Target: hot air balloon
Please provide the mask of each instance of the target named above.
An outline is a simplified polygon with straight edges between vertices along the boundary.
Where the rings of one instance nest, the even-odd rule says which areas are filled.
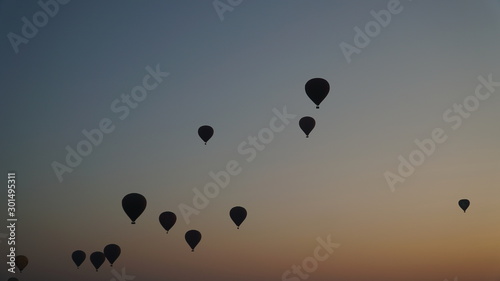
[[[110,244],[104,247],[104,254],[106,258],[110,263],[111,266],[113,266],[113,264],[120,255],[121,254],[121,250],[119,246],[115,244]]]
[[[15,264],[21,272],[22,272],[25,267],[27,266],[28,262],[28,258],[26,256],[22,255],[19,255],[15,257]]]
[[[205,143],[205,145],[210,140],[214,133],[214,131],[212,127],[207,125],[203,125],[205,126],[201,126],[198,130],[198,134],[200,137]]]
[[[470,204],[470,201],[467,199],[460,199],[458,203],[460,207],[464,212],[465,213]]]
[[[159,218],[159,222],[166,231],[168,235],[168,231],[173,227],[176,222],[177,217],[176,216],[173,212],[171,212],[167,211],[160,214]]]
[[[76,265],[78,269],[81,264],[83,263],[86,258],[86,256],[85,252],[80,250],[77,250],[72,253],[72,259]]]
[[[240,206],[235,206],[237,207],[233,207],[230,211],[230,216],[234,223],[236,224],[238,230],[241,224],[245,219],[247,217],[247,213],[246,209]]]
[[[306,137],[307,139],[310,133],[314,128],[316,123],[314,119],[312,117],[306,116],[304,117],[302,117],[299,121],[299,125],[300,127],[306,135]]]
[[[329,84],[325,79],[321,78],[313,78],[308,81],[305,85],[305,90],[308,97],[316,104],[316,108],[319,108],[319,104],[325,99],[328,94],[330,90],[330,86]]]
[[[198,244],[201,240],[201,234],[199,231],[195,230],[188,230],[185,235],[185,239],[189,246],[191,247],[192,251],[193,253],[194,251],[194,249]]]
[[[90,256],[90,260],[94,267],[95,267],[96,271],[97,272],[100,266],[104,263],[106,258],[105,257],[104,253],[100,252],[93,252]]]
[[[147,203],[146,199],[143,195],[136,193],[131,193],[127,195],[122,199],[122,206],[125,212],[132,221],[133,222],[130,223],[135,224],[135,220],[142,214],[146,207]]]
[[[12,277],[7,280],[8,281],[19,281],[17,278],[13,277]]]

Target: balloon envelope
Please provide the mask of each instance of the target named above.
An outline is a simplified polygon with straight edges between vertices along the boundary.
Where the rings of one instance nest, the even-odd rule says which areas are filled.
[[[100,252],[93,252],[90,256],[90,260],[94,267],[95,267],[96,271],[97,272],[100,266],[104,263],[106,258],[105,257],[104,253]]]
[[[316,104],[316,108],[319,108],[319,104],[325,99],[328,94],[330,90],[330,86],[329,84],[325,79],[321,78],[313,78],[308,81],[305,85],[305,90],[308,97]]]
[[[470,201],[466,199],[461,199],[458,203],[460,207],[464,212],[465,213],[470,204]]]
[[[233,207],[230,211],[230,216],[233,221],[236,225],[238,229],[242,222],[246,219],[247,215],[247,213],[246,209],[240,206],[235,206],[237,207]]]
[[[194,251],[194,249],[198,244],[201,240],[201,234],[199,231],[195,230],[188,230],[185,235],[185,239],[189,246],[191,247],[192,251]]]
[[[17,255],[15,259],[15,264],[21,272],[27,266],[28,262],[28,258],[26,256],[22,255]]]
[[[86,257],[86,255],[84,251],[79,250],[72,252],[72,259],[78,268],[84,261]]]
[[[127,195],[122,199],[122,206],[125,212],[131,220],[133,225],[134,223],[135,225],[135,220],[142,214],[146,207],[147,203],[146,199],[143,195],[136,193],[131,193]]]
[[[306,137],[308,137],[310,133],[314,128],[316,123],[314,119],[313,118],[309,116],[304,116],[306,117],[302,117],[299,121],[299,125],[300,127],[306,135]]]
[[[168,232],[174,225],[176,222],[176,215],[172,212],[167,211],[160,214],[159,219],[160,223],[164,229]]]
[[[111,267],[113,264],[120,255],[121,254],[121,250],[119,246],[115,244],[110,244],[104,247],[104,254],[106,258],[110,263]]]
[[[214,131],[212,127],[207,125],[203,125],[205,126],[201,126],[198,130],[198,134],[200,137],[205,143],[205,145],[210,140],[214,133]]]

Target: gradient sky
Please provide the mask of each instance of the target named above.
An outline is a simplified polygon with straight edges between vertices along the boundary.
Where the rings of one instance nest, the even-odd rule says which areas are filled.
[[[321,237],[341,245],[309,275],[308,281],[441,281],[457,277],[461,281],[500,281],[500,172],[499,87],[454,131],[442,114],[474,93],[480,75],[500,82],[500,1],[401,1],[402,10],[348,63],[339,46],[343,42],[354,45],[355,27],[364,28],[373,18],[369,11],[387,9],[388,1],[245,1],[219,17],[211,1],[69,1],[15,54],[7,35],[11,32],[21,35],[22,17],[30,18],[41,9],[36,1],[0,0],[0,17],[1,141],[1,171],[6,179],[8,170],[17,172],[17,254],[27,255],[31,261],[18,280],[112,280],[114,276],[106,262],[97,274],[87,259],[78,271],[70,258],[77,248],[89,254],[112,242],[121,246],[122,254],[113,266],[140,280],[282,280],[282,274],[312,255]],[[198,215],[192,215],[187,225],[179,212],[179,203],[192,205],[193,188],[201,189],[212,180],[208,173],[223,170],[230,160],[238,161],[241,171]],[[434,128],[442,128],[447,137],[415,172],[391,191],[383,175],[387,171],[397,173],[400,154],[406,159],[417,147],[413,140],[429,138]],[[81,131],[97,128],[101,119],[109,118],[115,127],[71,173],[65,173],[60,183],[50,164],[56,161],[65,164],[66,146],[74,147],[85,138]],[[122,120],[110,107],[113,101],[142,83],[148,65],[171,74]],[[237,150],[239,145],[270,125],[274,109],[283,110],[296,115],[251,162]],[[142,193],[149,203],[136,225],[131,225],[120,204],[124,195],[134,192]],[[306,95],[303,85],[314,76],[328,79],[332,90],[318,110]],[[167,236],[157,220],[162,211],[175,211],[179,220]],[[230,208],[239,204],[247,209],[249,216],[238,231],[229,217]],[[198,229],[204,236],[193,254],[183,239],[188,229]],[[299,118],[309,115],[318,123],[308,139],[298,127]],[[198,126],[210,124],[216,132],[206,146],[197,135]],[[6,281],[6,240],[1,238],[1,279]],[[463,198],[469,198],[472,204],[465,215],[456,203]],[[6,209],[6,187],[0,204]],[[7,214],[5,209],[0,216],[5,225]]]

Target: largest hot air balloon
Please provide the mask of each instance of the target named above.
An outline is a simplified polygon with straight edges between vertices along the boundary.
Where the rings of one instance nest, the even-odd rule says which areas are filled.
[[[230,216],[234,223],[236,224],[238,230],[242,222],[246,219],[247,215],[247,213],[246,209],[240,206],[235,206],[237,207],[233,207],[230,211]]]
[[[130,223],[135,224],[135,220],[143,213],[146,207],[147,203],[146,199],[143,195],[136,193],[131,193],[127,195],[122,199],[122,206],[125,212],[131,220],[132,222]]]
[[[90,260],[94,267],[95,267],[96,271],[97,272],[100,267],[105,261],[106,258],[105,257],[104,253],[100,252],[93,252],[90,256]]]
[[[467,199],[460,199],[458,203],[460,207],[464,212],[465,213],[470,204],[470,201]]]
[[[185,235],[185,239],[189,246],[191,247],[193,253],[195,248],[201,240],[201,234],[199,231],[195,230],[188,230]]]
[[[205,146],[209,140],[210,140],[214,133],[214,131],[212,127],[207,125],[202,125],[198,130],[198,134],[201,139],[205,142]]]
[[[26,256],[22,255],[19,255],[15,257],[15,264],[21,272],[22,272],[27,265],[28,263],[28,258]]]
[[[78,270],[78,267],[83,263],[86,258],[86,255],[84,251],[81,250],[77,250],[72,253],[72,259],[76,265]]]
[[[306,138],[308,138],[310,133],[314,128],[316,123],[314,119],[313,118],[309,116],[304,116],[306,117],[302,117],[299,121],[299,125],[300,127],[306,135]]]
[[[176,216],[173,212],[168,211],[160,214],[159,219],[159,221],[162,226],[166,231],[168,233],[169,230],[173,227],[176,222],[177,217]]]
[[[121,254],[121,249],[118,245],[114,244],[108,244],[110,245],[106,245],[104,249],[104,254],[106,258],[110,263],[111,266],[113,266],[113,264]]]
[[[308,81],[305,85],[305,90],[308,97],[316,104],[316,108],[319,108],[319,104],[325,99],[328,94],[330,90],[330,86],[329,84],[325,79],[321,78],[313,78]]]

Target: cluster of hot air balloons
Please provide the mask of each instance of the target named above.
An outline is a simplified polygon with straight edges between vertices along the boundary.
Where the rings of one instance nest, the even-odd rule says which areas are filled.
[[[105,261],[107,259],[111,266],[113,266],[113,263],[117,260],[121,253],[121,249],[118,245],[114,244],[109,244],[104,247],[103,253],[99,251],[93,252],[90,256],[90,260],[92,264],[95,268],[97,273],[98,270]],[[85,260],[86,258],[86,253],[81,250],[77,250],[72,253],[72,259],[78,269]]]
[[[308,97],[316,104],[316,108],[319,109],[319,105],[326,97],[330,91],[330,87],[329,82],[322,78],[311,78],[305,85],[305,91]],[[300,118],[299,123],[300,127],[306,135],[307,138],[309,135],[314,128],[316,123],[313,117],[308,116]],[[465,213],[469,206],[471,202],[467,199],[462,199],[457,203],[460,207]]]
[[[185,233],[185,240],[191,248],[193,252],[195,248],[198,245],[201,240],[201,233],[197,230],[190,230]]]
[[[325,79],[321,78],[313,78],[308,81],[305,86],[305,90],[308,97],[316,104],[316,108],[319,109],[319,104],[325,99],[329,92],[330,88],[329,83]],[[310,133],[314,128],[316,123],[314,119],[310,116],[306,116],[301,118],[299,122],[300,127],[306,135],[307,138]],[[467,199],[461,199],[458,203],[460,207],[465,213],[471,202]]]
[[[125,196],[122,201],[122,206],[125,212],[131,220],[133,224],[144,211],[148,203],[143,195],[136,193],[132,193]],[[305,91],[308,97],[316,104],[316,108],[319,108],[319,104],[326,98],[330,90],[330,85],[324,78],[312,78],[305,85]],[[230,210],[230,217],[236,225],[238,229],[241,224],[246,218],[247,214],[246,209],[240,206],[236,206]],[[173,212],[168,211],[160,214],[159,219],[161,225],[168,232],[173,227],[176,222],[177,218]],[[186,241],[193,251],[200,241],[202,236],[200,232],[196,230],[190,230],[185,233],[185,239]],[[314,129],[316,122],[311,116],[304,116],[299,121],[299,126],[308,137],[312,130]],[[212,137],[214,133],[214,129],[208,125],[204,125],[198,128],[198,134],[206,146],[207,143]]]
[[[137,222],[135,222],[144,211],[147,205],[147,200],[143,195],[136,193],[129,193],[122,200],[122,208],[130,219],[134,225]],[[159,215],[159,221],[161,226],[166,230],[167,234],[175,224],[177,220],[175,213],[169,211],[165,211]],[[239,227],[247,217],[247,213],[246,209],[240,206],[235,206],[230,211],[230,216],[239,230]],[[201,240],[202,236],[199,231],[194,229],[186,232],[185,235],[185,240],[193,252],[194,250]]]
[[[315,103],[318,110],[321,102],[325,99],[328,94],[330,90],[330,86],[327,80],[320,78],[313,78],[306,82],[305,87],[305,91],[308,97]],[[299,126],[306,135],[306,139],[307,138],[316,125],[315,119],[309,116],[304,116],[299,121]],[[204,141],[205,145],[210,140],[214,133],[214,129],[208,125],[204,125],[198,128],[198,133],[199,137]]]
[[[464,212],[465,213],[468,208],[470,204],[470,201],[467,199],[463,199],[459,200],[458,204],[460,207]]]
[[[322,78],[312,78],[306,82],[305,87],[305,91],[307,96],[311,99],[314,104],[316,104],[316,108],[319,109],[319,106],[326,97],[330,90],[330,86],[328,81]],[[299,121],[299,126],[305,134],[307,139],[314,128],[315,128],[316,122],[314,118],[309,116],[303,116]],[[198,129],[198,133],[200,137],[205,143],[205,145],[212,136],[214,132],[213,128],[207,125],[203,125]],[[458,203],[460,207],[465,213],[471,202],[467,199],[461,199]],[[233,221],[235,220],[231,214]]]

